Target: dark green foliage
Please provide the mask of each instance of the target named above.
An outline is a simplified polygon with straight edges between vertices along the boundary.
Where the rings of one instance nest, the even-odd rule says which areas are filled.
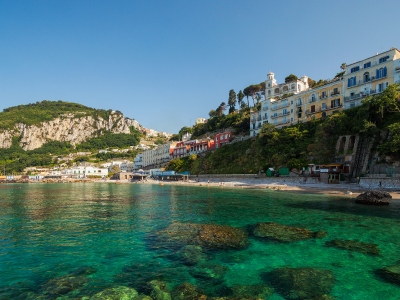
[[[114,148],[125,148],[139,144],[140,138],[135,134],[126,134],[124,133],[114,134],[110,132],[105,132],[102,136],[91,138],[80,144],[75,146],[78,151],[103,149],[111,147]]]
[[[131,158],[131,159],[135,158],[138,152],[139,151],[133,150],[131,151],[126,152],[128,153],[111,153],[113,152],[105,153],[99,153],[95,155],[95,159],[96,158],[101,161],[106,161],[110,159],[119,158],[127,158],[127,159]]]
[[[235,113],[227,115],[217,116],[210,119],[204,124],[198,124],[193,127],[192,131],[193,133],[192,138],[194,139],[209,132],[214,132],[214,131],[231,127],[234,129],[236,134],[243,132],[248,132],[250,125],[250,118],[248,110],[244,110],[239,113]]]
[[[298,77],[295,75],[291,74],[285,78],[285,83],[288,83],[293,82],[298,80]]]
[[[112,110],[93,109],[80,104],[61,101],[51,101],[43,100],[43,101],[25,105],[21,105],[7,108],[0,112],[0,129],[12,129],[16,123],[23,123],[27,125],[37,125],[41,122],[50,121],[58,117],[62,114],[74,113],[76,118],[86,116],[93,116],[96,120],[100,116],[104,119],[108,119],[109,115],[111,115]]]

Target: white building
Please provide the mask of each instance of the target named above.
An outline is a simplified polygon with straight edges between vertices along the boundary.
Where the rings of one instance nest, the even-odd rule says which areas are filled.
[[[192,135],[191,133],[186,133],[182,135],[182,141],[186,141],[191,139]]]
[[[110,172],[114,169],[114,166],[117,166],[119,170],[120,168],[120,167],[123,162],[124,161],[112,161],[111,164],[108,169]]]
[[[136,154],[138,155],[134,158],[134,170],[138,170],[142,168],[143,166],[143,155],[141,152],[140,154]]]
[[[136,146],[136,149],[139,150],[145,150],[150,149],[150,147],[146,145],[142,144],[138,144],[140,145]]]
[[[67,175],[68,177],[77,178],[86,178],[89,176],[99,176],[104,177],[108,175],[108,170],[104,168],[99,168],[93,167],[89,166],[91,167],[76,167],[68,169],[63,169],[65,170],[61,171],[61,175]]]
[[[107,153],[110,151],[104,150],[99,150],[98,153]]]
[[[142,161],[142,166],[145,167],[152,165],[154,162],[154,157],[153,159],[154,154],[154,150],[152,149],[147,149],[149,150],[144,150],[142,154],[142,158],[143,162]]]
[[[400,84],[400,59],[394,61],[394,83]]]
[[[128,161],[124,161],[120,166],[120,170],[123,172],[128,172],[130,173],[134,171],[134,162]]]
[[[308,77],[304,75],[298,80],[287,83],[277,84],[274,78],[274,73],[270,72],[267,76],[268,79],[265,81],[266,85],[265,90],[265,97],[266,99],[271,97],[275,99],[279,98],[286,94],[296,94],[309,88],[308,81]]]

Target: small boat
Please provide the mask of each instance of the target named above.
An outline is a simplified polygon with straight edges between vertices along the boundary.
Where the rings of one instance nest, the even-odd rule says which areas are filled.
[[[159,186],[164,186],[164,184],[162,183],[160,183]]]

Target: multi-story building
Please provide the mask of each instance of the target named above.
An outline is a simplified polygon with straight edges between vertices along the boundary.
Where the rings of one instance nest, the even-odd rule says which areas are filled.
[[[138,170],[142,168],[143,166],[143,155],[141,152],[139,155],[138,153],[134,159],[134,170]]]
[[[79,178],[85,178],[89,176],[99,176],[104,177],[108,175],[108,169],[103,168],[89,167],[74,167],[74,168],[62,170],[61,175],[67,175],[68,177]]]
[[[394,83],[400,84],[400,59],[394,61]]]
[[[195,125],[199,124],[203,124],[203,123],[207,122],[207,120],[203,118],[197,118],[195,122]]]
[[[231,132],[222,132],[224,133],[215,134],[214,137],[214,142],[215,148],[219,148],[224,145],[230,143],[233,136],[233,133]]]
[[[344,88],[343,84],[344,82],[343,78],[336,78],[319,87],[310,89],[296,95],[294,100],[295,104],[295,122],[303,122],[321,118],[343,110],[343,98]]]
[[[152,149],[146,149],[148,150],[144,150],[142,154],[142,161],[143,159],[142,165],[143,167],[147,167],[153,165],[154,163],[154,150]]]
[[[293,95],[286,98],[280,99],[279,100],[273,99],[266,99],[264,106],[269,108],[270,112],[267,119],[268,123],[274,124],[278,128],[285,127],[291,125],[294,121],[294,112],[295,108],[294,103],[294,97]]]
[[[264,82],[266,83],[265,88],[265,98],[271,98],[276,99],[281,97],[285,95],[296,94],[309,88],[308,81],[308,77],[304,75],[298,80],[286,83],[278,84],[274,78],[274,73],[270,72],[267,76],[268,79]]]
[[[214,148],[214,141],[210,139],[204,139],[202,140],[192,140],[180,142],[176,145],[171,154],[171,159],[174,159],[187,156],[194,154],[198,154],[206,151],[210,149]]]
[[[400,51],[395,48],[391,48],[390,50],[362,60],[348,65],[346,67],[344,78],[345,89],[344,90],[344,109],[346,109],[361,105],[361,101],[368,95],[374,95],[380,93],[389,85],[395,82],[394,78],[395,70],[395,64],[400,57]]]
[[[257,135],[263,124],[263,120],[264,122],[266,121],[267,113],[262,110],[260,111],[255,110],[250,112],[250,136],[254,136]],[[262,102],[261,102],[262,104],[264,103]]]

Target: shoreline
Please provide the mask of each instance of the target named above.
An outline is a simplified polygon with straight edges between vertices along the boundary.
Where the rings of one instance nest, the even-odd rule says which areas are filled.
[[[127,180],[106,180],[67,182],[64,183],[80,183],[125,184],[136,184],[171,185],[186,186],[209,187],[229,188],[252,189],[257,189],[306,194],[314,194],[355,198],[360,194],[367,191],[371,191],[373,189],[364,188],[355,183],[329,184],[320,183],[316,184],[287,183],[283,184],[279,183],[255,183],[245,179],[234,181],[210,180],[210,182],[203,180],[196,181],[192,180],[186,181],[170,181],[154,180],[150,180],[138,182],[130,182]],[[389,192],[392,196],[393,199],[400,199],[400,189],[386,188],[377,188],[375,189]],[[42,182],[29,182],[29,184],[59,183],[57,182]],[[0,183],[0,190],[2,184],[11,184],[11,183]],[[19,184],[14,182],[13,184]]]

